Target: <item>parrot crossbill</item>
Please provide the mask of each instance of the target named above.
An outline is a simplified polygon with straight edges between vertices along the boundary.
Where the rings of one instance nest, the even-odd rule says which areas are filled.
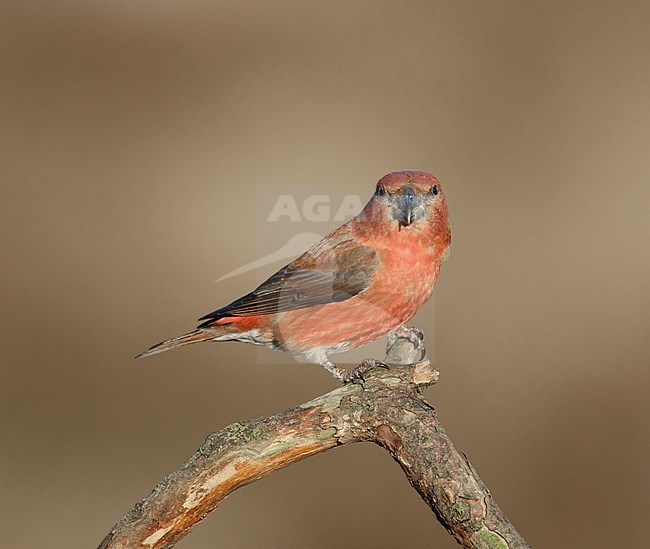
[[[240,341],[277,349],[324,367],[336,378],[344,382],[363,377],[363,370],[381,362],[368,360],[352,371],[343,370],[330,362],[330,355],[350,350],[395,331],[411,319],[431,296],[441,263],[448,257],[451,237],[446,201],[438,179],[422,171],[401,171],[388,174],[378,181],[373,197],[358,215],[335,230],[299,257],[281,269],[253,291],[231,303],[202,317],[196,330],[157,344],[137,357],[148,356],[193,343],[207,341]]]

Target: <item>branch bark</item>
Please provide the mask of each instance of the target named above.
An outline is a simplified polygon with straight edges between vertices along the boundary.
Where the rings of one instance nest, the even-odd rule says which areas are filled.
[[[465,455],[458,452],[439,421],[435,409],[422,397],[422,388],[437,382],[438,374],[425,357],[423,338],[419,329],[405,329],[389,338],[389,346],[385,362],[390,366],[388,370],[377,368],[367,373],[363,383],[345,385],[302,405],[270,417],[238,422],[208,436],[192,457],[167,477],[148,495],[134,506],[112,529],[100,545],[100,549],[146,548],[151,549],[170,548],[211,512],[233,491],[297,461],[341,445],[357,442],[373,442],[385,448],[401,466],[411,484],[434,512],[438,520],[464,548],[520,549],[529,546],[499,508]]]

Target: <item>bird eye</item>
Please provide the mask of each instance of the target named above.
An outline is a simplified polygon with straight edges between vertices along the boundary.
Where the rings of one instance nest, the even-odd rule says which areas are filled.
[[[430,189],[430,191],[434,196],[438,194],[438,189],[437,185],[433,185]]]
[[[376,194],[379,196],[383,196],[386,194],[386,190],[384,186],[383,185],[379,185],[376,190]]]

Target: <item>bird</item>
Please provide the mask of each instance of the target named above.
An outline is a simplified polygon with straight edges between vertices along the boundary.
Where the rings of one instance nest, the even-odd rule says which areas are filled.
[[[353,349],[401,329],[431,297],[443,261],[448,258],[451,244],[451,231],[446,200],[440,182],[435,176],[423,171],[408,170],[389,173],[379,180],[369,201],[360,213],[330,233],[300,256],[282,268],[251,292],[232,302],[201,317],[197,329],[158,343],[136,357],[141,358],[199,342],[240,341],[286,352],[295,357],[322,366],[343,384],[363,378],[363,373],[373,366],[387,367],[378,360],[367,359],[354,369],[346,370],[335,365],[329,356]]]

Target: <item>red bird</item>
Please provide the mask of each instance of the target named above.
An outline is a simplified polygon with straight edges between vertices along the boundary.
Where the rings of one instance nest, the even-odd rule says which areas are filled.
[[[362,376],[363,370],[377,362],[366,361],[350,372],[340,369],[331,362],[329,356],[355,348],[396,330],[413,317],[431,296],[442,263],[448,256],[451,238],[446,201],[438,178],[416,170],[389,173],[377,183],[375,193],[361,213],[335,230],[294,261],[281,269],[252,292],[226,306],[205,315],[197,329],[184,335],[161,342],[138,356],[144,357],[196,342],[233,340],[271,347],[325,367],[334,377],[345,382]]]

